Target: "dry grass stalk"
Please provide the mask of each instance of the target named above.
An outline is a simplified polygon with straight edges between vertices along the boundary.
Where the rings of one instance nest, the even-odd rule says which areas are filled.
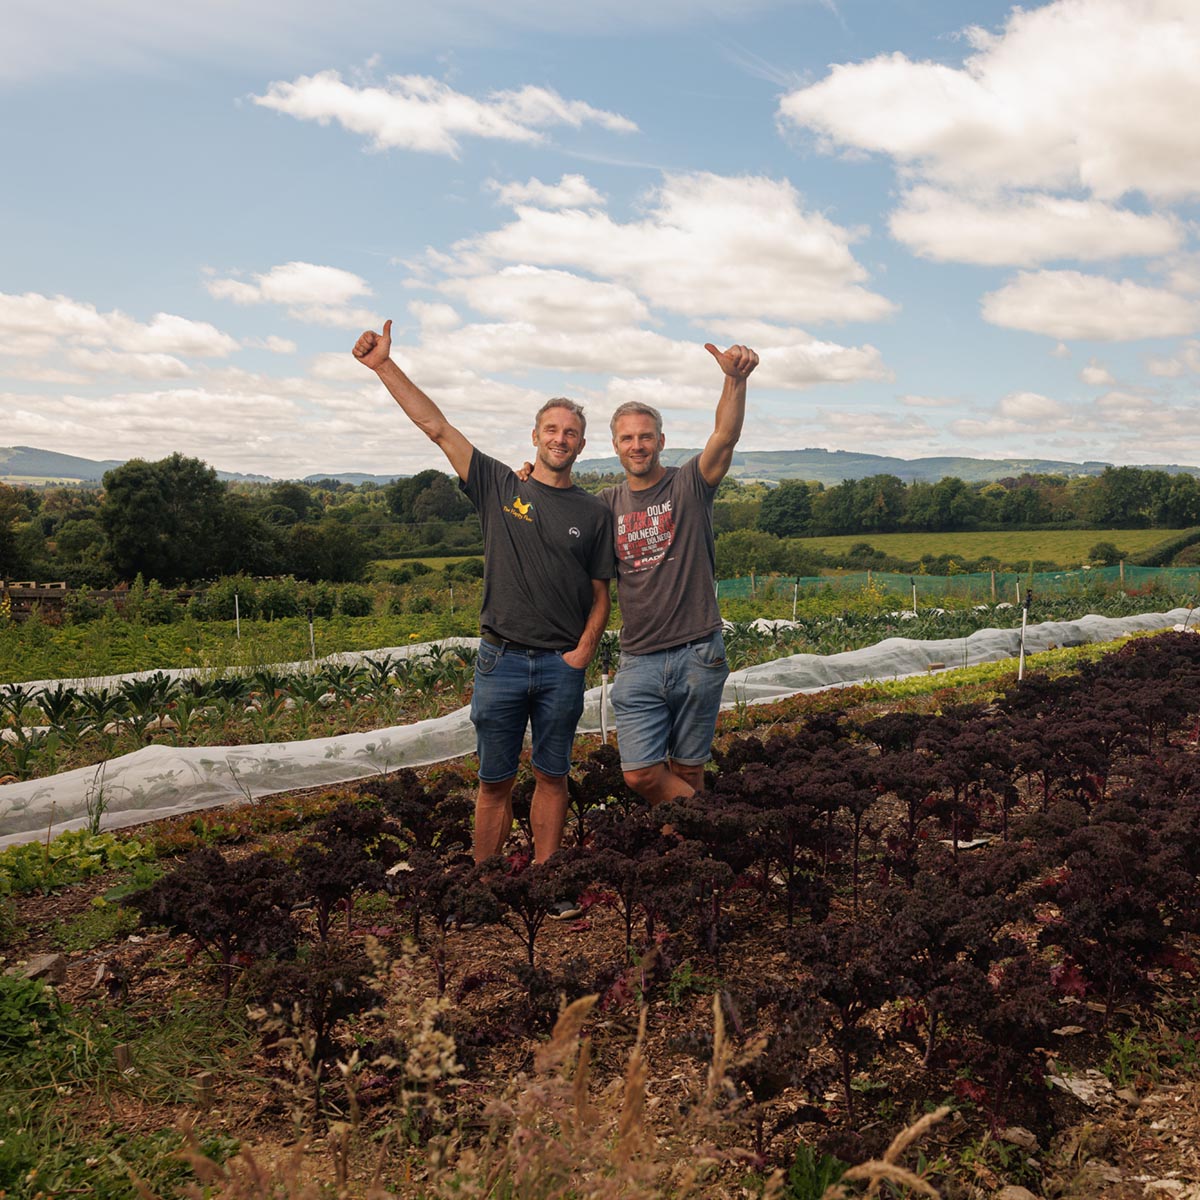
[[[846,1182],[868,1182],[867,1196],[877,1196],[881,1183],[893,1182],[936,1200],[940,1200],[940,1193],[927,1180],[896,1163],[900,1155],[951,1111],[944,1106],[921,1118],[895,1136],[881,1160],[872,1160],[846,1170],[840,1181],[826,1189],[821,1200],[847,1200],[852,1194]]]

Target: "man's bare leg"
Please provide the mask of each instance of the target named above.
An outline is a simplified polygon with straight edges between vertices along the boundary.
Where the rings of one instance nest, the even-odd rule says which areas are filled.
[[[511,830],[513,819],[512,792],[516,775],[506,780],[495,782],[480,781],[477,796],[475,814],[473,848],[475,862],[479,863],[501,852]]]
[[[569,800],[567,776],[548,776],[534,766],[535,788],[531,803],[530,821],[534,838],[535,862],[544,863],[560,848]]]
[[[639,768],[623,772],[626,784],[653,807],[668,801],[691,796],[697,789],[686,779],[677,774],[664,763],[660,763],[647,767]]]
[[[703,792],[705,788],[705,764],[695,765],[686,765],[670,760],[670,771],[690,787],[693,792]]]

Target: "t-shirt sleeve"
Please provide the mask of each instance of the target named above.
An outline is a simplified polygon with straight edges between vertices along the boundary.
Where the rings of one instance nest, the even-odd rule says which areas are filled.
[[[689,491],[706,501],[713,500],[720,485],[710,486],[701,474],[698,454],[685,463],[680,469],[680,474],[683,478]]]
[[[461,489],[478,509],[481,492],[481,461],[484,457],[477,448],[473,447],[467,477],[458,481]]]
[[[467,478],[460,481],[460,487],[479,511],[489,493],[496,490],[504,490],[504,475],[513,476],[510,468],[473,447]]]

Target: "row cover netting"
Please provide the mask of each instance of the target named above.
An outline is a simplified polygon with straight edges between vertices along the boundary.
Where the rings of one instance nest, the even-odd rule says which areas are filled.
[[[1020,603],[1026,590],[1031,588],[1035,596],[1078,594],[1094,586],[1139,589],[1155,583],[1177,593],[1200,592],[1200,567],[1143,567],[1129,565],[1073,570],[1036,572],[990,571],[942,576],[876,571],[862,571],[826,576],[764,576],[723,579],[718,584],[719,599],[750,598],[770,587],[790,594],[795,587],[804,595],[825,590],[856,592],[870,585],[908,599],[915,585],[918,597],[962,597],[983,602],[996,600]]]
[[[117,828],[286,791],[336,785],[407,767],[423,766],[473,753],[475,742],[467,707],[444,716],[380,730],[305,741],[217,747],[178,747],[155,744],[107,762],[43,778],[0,786],[0,847],[89,826],[89,812],[103,804],[102,827]],[[874,680],[892,680],[925,673],[933,663],[952,668],[1012,658],[1020,652],[1020,629],[983,629],[964,638],[929,640],[890,638],[866,648],[829,655],[797,654],[731,673],[722,698],[725,706],[773,701],[792,695]],[[1191,610],[1178,610],[1117,618],[1089,615],[1074,621],[1045,622],[1029,626],[1025,640],[1026,652],[1109,640],[1138,631],[1154,631],[1188,623]],[[580,732],[600,733],[602,686],[588,691]],[[382,654],[402,655],[427,651],[429,646],[409,646],[336,657],[342,661]],[[605,728],[613,728],[611,706],[606,707]]]

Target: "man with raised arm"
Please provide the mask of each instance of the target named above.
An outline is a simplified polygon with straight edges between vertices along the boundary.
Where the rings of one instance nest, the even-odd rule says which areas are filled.
[[[622,768],[627,784],[653,805],[702,791],[724,683],[729,675],[715,590],[715,555],[712,517],[715,492],[730,468],[744,419],[748,377],[760,361],[753,350],[736,344],[724,352],[705,344],[725,376],[713,431],[701,453],[678,467],[664,467],[659,458],[665,443],[660,412],[634,400],[618,406],[610,422],[613,444],[626,475],[625,482],[600,493],[613,514],[619,602],[622,621],[619,664],[612,694]]]
[[[567,780],[573,736],[583,707],[584,672],[598,645],[610,612],[609,582],[613,574],[611,520],[605,505],[573,484],[570,470],[585,444],[585,417],[578,403],[560,398],[549,400],[536,415],[532,436],[536,461],[529,479],[521,482],[511,469],[477,450],[391,359],[391,320],[386,321],[382,333],[364,331],[352,349],[356,358],[374,372],[413,423],[441,448],[479,514],[484,536],[484,587],[471,716],[476,729],[479,769],[473,852],[477,863],[500,852],[512,827],[512,790],[527,725],[532,727],[532,765],[535,781],[531,815],[536,861],[545,862],[560,846],[568,802]]]

